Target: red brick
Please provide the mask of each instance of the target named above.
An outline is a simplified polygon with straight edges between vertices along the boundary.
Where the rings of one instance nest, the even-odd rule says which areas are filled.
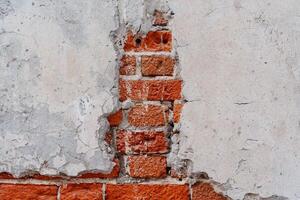
[[[167,165],[166,161],[166,157],[162,156],[150,156],[144,155],[146,156],[129,156],[128,159],[129,174],[131,177],[138,178],[162,178],[166,177],[166,169]]]
[[[168,56],[142,56],[141,63],[142,71],[142,75],[145,76],[172,76],[174,71],[175,60],[172,58]]]
[[[64,184],[61,188],[60,200],[102,200],[102,184],[91,184],[83,183],[81,184]]]
[[[208,183],[197,183],[192,186],[192,199],[195,200],[227,200],[227,198],[223,196],[223,195],[216,192],[212,186]]]
[[[115,178],[119,177],[120,169],[120,163],[118,159],[114,159],[115,166],[114,166],[113,170],[109,173],[90,172],[86,172],[79,175],[78,178]]]
[[[136,100],[140,100],[166,101],[170,101],[174,100],[181,99],[182,81],[180,80],[126,80],[120,79],[119,84],[119,89],[120,101],[124,101],[127,99]]]
[[[165,13],[161,12],[162,11],[155,10],[153,16],[154,14],[154,20],[153,25],[156,26],[166,26],[168,25],[168,21],[165,16]]]
[[[151,105],[136,105],[131,108],[128,114],[128,121],[130,125],[138,127],[142,127],[151,126],[155,127],[162,126],[166,125],[168,122],[168,112],[165,107],[161,106]]]
[[[22,184],[0,184],[0,199],[3,200],[52,200],[56,200],[57,198],[58,186],[40,185],[26,184],[28,185]]]
[[[133,56],[123,56],[120,62],[120,67],[119,71],[120,75],[135,75],[136,73],[136,58]]]
[[[120,110],[108,116],[108,118],[107,118],[109,123],[111,127],[117,126],[121,123],[123,116],[122,110]]]
[[[168,152],[168,142],[166,138],[165,133],[161,132],[134,132],[122,130],[121,130],[117,132],[117,140],[116,140],[118,152],[123,153],[129,154],[150,153],[164,153]]]
[[[14,176],[12,174],[5,172],[1,172],[0,175],[0,179],[14,179]]]
[[[109,200],[188,200],[189,198],[189,190],[187,185],[175,185],[167,184],[169,185],[139,184],[125,184],[115,185],[109,184],[107,185],[106,194],[106,199]]]
[[[133,51],[137,52],[146,51],[155,51],[153,52],[161,51],[165,51],[170,52],[172,49],[172,33],[169,31],[151,31],[144,35],[143,36],[137,35],[133,35],[130,31],[127,35],[126,40],[124,45],[124,49],[126,52]]]
[[[173,113],[174,123],[179,123],[181,115],[181,111],[182,111],[183,104],[179,103],[174,103],[173,109]]]

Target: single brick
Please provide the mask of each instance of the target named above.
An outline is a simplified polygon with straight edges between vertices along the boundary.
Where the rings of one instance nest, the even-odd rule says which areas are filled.
[[[123,56],[121,59],[120,63],[120,67],[119,71],[120,75],[135,75],[136,73],[136,58],[133,56]]]
[[[165,107],[161,106],[153,105],[137,105],[132,107],[129,111],[128,116],[128,121],[130,125],[138,127],[144,127],[151,126],[155,127],[162,126],[166,125],[168,122],[168,112]]]
[[[58,187],[56,186],[45,185],[21,184],[0,184],[0,199],[3,200],[52,200],[56,200],[57,198]]]
[[[123,116],[122,110],[120,110],[108,116],[108,118],[107,118],[109,123],[111,127],[117,126],[121,123]]]
[[[227,200],[227,198],[220,194],[216,192],[215,191],[213,187],[208,183],[197,183],[192,186],[192,200]]]
[[[124,130],[120,130],[117,132],[117,136],[116,143],[118,152],[123,153],[129,154],[150,153],[164,153],[168,152],[168,142],[166,138],[165,133],[161,132],[133,132]]]
[[[181,113],[183,105],[182,103],[174,103],[173,109],[173,113],[174,123],[179,123],[181,115]]]
[[[119,95],[120,101],[125,101],[126,99],[137,100],[164,101],[170,101],[174,100],[181,99],[182,81],[180,80],[126,80],[120,79],[119,82]]]
[[[65,184],[61,186],[60,195],[60,199],[63,200],[102,200],[102,184],[92,184],[82,183],[80,184]]]
[[[106,200],[188,200],[189,198],[189,190],[187,185],[180,185],[166,184],[162,185],[146,184],[120,184],[118,185],[108,184],[106,190]]]
[[[138,178],[162,178],[166,177],[166,168],[167,166],[166,157],[162,156],[150,156],[145,155],[141,156],[129,156],[127,161],[128,161],[129,174],[131,177]]]
[[[166,26],[168,25],[168,21],[165,16],[165,13],[161,12],[162,11],[155,10],[153,15],[154,17],[153,25],[156,26]]]
[[[124,45],[124,49],[126,52],[133,51],[137,52],[146,51],[155,51],[153,52],[161,51],[165,51],[170,52],[172,49],[172,33],[169,31],[151,31],[144,35],[145,36],[133,35],[131,31],[127,35],[126,40]]]
[[[82,173],[77,177],[80,178],[85,178],[83,179],[88,178],[115,178],[119,177],[120,169],[120,161],[118,159],[114,159],[114,162],[115,164],[111,172],[107,173],[93,172],[86,172]]]
[[[175,61],[174,59],[168,56],[142,56],[141,63],[142,71],[142,75],[145,76],[172,76],[173,74],[174,69]]]

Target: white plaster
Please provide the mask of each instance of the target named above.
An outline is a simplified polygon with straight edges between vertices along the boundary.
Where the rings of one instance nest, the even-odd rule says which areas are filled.
[[[183,138],[179,154],[183,158],[190,158],[193,162],[193,172],[206,172],[213,180],[223,184],[225,194],[235,199],[242,199],[246,193],[257,193],[263,197],[275,195],[283,196],[293,200],[300,199],[300,159],[299,155],[300,137],[300,89],[299,62],[300,44],[299,23],[300,5],[298,0],[267,0],[263,1],[227,0],[222,1],[216,0],[207,1],[201,0],[193,0],[183,1],[175,0],[170,2],[171,7],[175,14],[173,30],[181,65],[181,72],[184,82],[184,96],[189,102],[185,104],[182,119],[181,133]]]
[[[115,95],[111,92],[116,80],[116,54],[110,36],[110,32],[117,29],[116,14],[116,1],[106,0],[95,0],[83,1],[79,0],[53,1],[44,0],[34,1],[21,0],[15,1],[11,0],[0,3],[0,128],[0,171],[10,172],[17,176],[28,170],[39,171],[43,174],[57,174],[61,172],[72,176],[87,170],[96,170],[108,172],[112,169],[111,155],[102,139],[108,125],[104,116],[113,111],[116,106]]]

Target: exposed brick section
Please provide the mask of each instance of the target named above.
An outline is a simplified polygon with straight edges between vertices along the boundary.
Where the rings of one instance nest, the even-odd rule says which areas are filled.
[[[122,110],[120,110],[114,113],[109,116],[108,116],[107,120],[108,119],[110,126],[118,126],[121,122],[123,117]]]
[[[189,199],[189,195],[188,186],[186,185],[165,185],[133,184],[126,184],[116,185],[109,184],[107,187],[106,200],[136,200],[134,199],[143,200],[187,200]]]
[[[128,121],[130,125],[138,127],[142,127],[151,126],[155,127],[162,126],[166,125],[168,121],[168,111],[163,106],[149,105],[136,105],[131,108],[128,114]]]
[[[172,49],[172,33],[169,31],[149,31],[146,36],[134,35],[130,32],[128,34],[124,45],[124,49],[126,52],[133,51],[138,52],[147,51],[151,51],[155,52],[160,51],[165,51],[170,52]]]
[[[174,123],[179,123],[181,115],[181,113],[183,105],[182,103],[174,103],[173,112]]]
[[[114,159],[115,166],[114,166],[112,171],[109,173],[90,172],[82,173],[82,174],[77,177],[79,178],[108,178],[112,179],[110,178],[115,178],[119,177],[120,169],[120,161],[118,159]]]
[[[120,75],[135,75],[136,73],[136,58],[133,56],[123,56],[121,59],[120,63],[120,67],[119,71]]]
[[[144,100],[165,101],[170,101],[174,100],[181,99],[182,81],[180,80],[122,80],[122,78],[119,82],[120,101],[124,101],[127,99],[136,100],[140,100],[140,101]]]
[[[129,174],[131,177],[138,178],[161,178],[166,177],[166,157],[160,156],[129,156],[128,158],[128,162]]]
[[[86,184],[82,183],[84,184],[66,184],[61,187],[61,195],[60,199],[63,200],[102,200],[102,184]]]
[[[161,132],[134,132],[122,130],[120,130],[117,134],[117,148],[118,152],[123,153],[129,154],[150,153],[164,153],[168,152],[168,142],[166,138],[165,133]]]
[[[3,200],[56,200],[57,198],[58,187],[56,186],[43,185],[39,185],[25,184],[27,185],[19,184],[18,185],[12,184],[0,184],[0,199]]]
[[[192,200],[227,200],[227,198],[220,194],[214,191],[214,188],[208,183],[197,183],[192,186]]]
[[[172,76],[174,71],[175,60],[173,58],[166,56],[142,56],[141,63],[142,71],[142,75],[145,76]]]
[[[153,25],[156,26],[166,26],[168,25],[168,21],[165,16],[165,13],[161,12],[162,11],[155,10],[154,15],[154,20]]]

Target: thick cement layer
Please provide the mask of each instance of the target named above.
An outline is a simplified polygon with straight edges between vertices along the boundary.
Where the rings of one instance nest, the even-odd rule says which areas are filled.
[[[223,184],[224,193],[235,199],[242,199],[246,193],[257,193],[263,197],[275,195],[283,196],[293,200],[300,199],[300,86],[300,5],[298,0],[273,0],[257,1],[235,0],[194,0],[182,1],[178,0],[169,2],[175,14],[173,30],[175,39],[177,39],[177,48],[180,59],[183,79],[185,83],[184,94],[187,102],[184,107],[181,132],[184,136],[181,141],[180,154],[181,158],[190,158],[193,162],[193,172],[206,172],[213,180]]]
[[[91,0],[87,1],[77,0],[40,0],[36,1],[20,0],[1,0],[0,5],[0,126],[0,171],[10,172],[17,176],[28,170],[39,171],[43,174],[56,174],[60,172],[70,175],[75,175],[79,172],[89,170],[110,171],[112,167],[111,156],[108,152],[102,138],[107,128],[106,118],[101,117],[113,110],[115,106],[112,89],[116,81],[116,57],[113,45],[109,33],[117,28],[117,23],[114,16],[116,12],[116,2],[109,0]]]

